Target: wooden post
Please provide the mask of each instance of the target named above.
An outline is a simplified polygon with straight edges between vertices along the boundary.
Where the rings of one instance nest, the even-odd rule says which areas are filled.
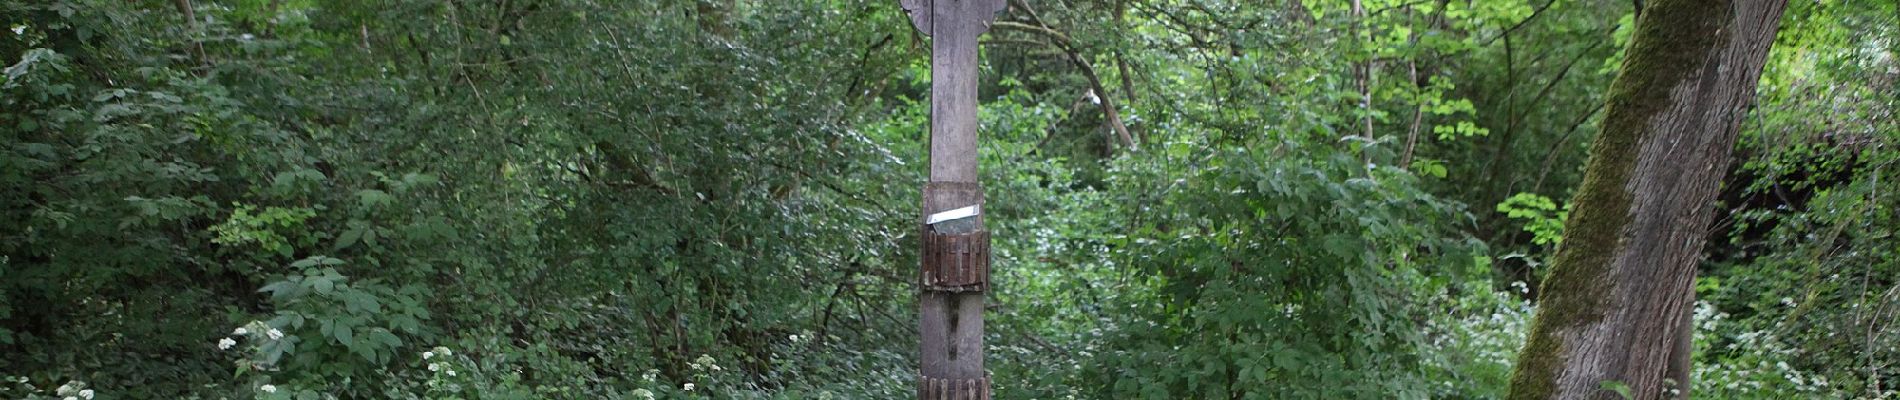
[[[990,379],[984,367],[983,318],[985,295],[989,281],[989,234],[984,228],[982,215],[983,191],[977,180],[977,76],[978,36],[988,29],[996,14],[1006,8],[1006,0],[901,0],[915,27],[932,39],[932,75],[929,180],[923,191],[922,251],[920,271],[920,372],[917,395],[920,400],[991,399]]]

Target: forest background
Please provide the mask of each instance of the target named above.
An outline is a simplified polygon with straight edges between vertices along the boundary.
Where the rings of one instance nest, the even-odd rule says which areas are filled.
[[[3,398],[474,398],[909,398],[915,378],[918,188],[924,180],[930,49],[893,0],[385,0],[0,0],[0,394]],[[986,340],[998,398],[1501,398],[1508,384],[1609,89],[1639,7],[1632,2],[1531,0],[1014,0],[982,40],[981,158],[997,266]],[[1792,0],[1724,182],[1696,285],[1693,390],[1700,398],[1899,398],[1900,200],[1892,191],[1900,157],[1900,6],[1890,0]]]

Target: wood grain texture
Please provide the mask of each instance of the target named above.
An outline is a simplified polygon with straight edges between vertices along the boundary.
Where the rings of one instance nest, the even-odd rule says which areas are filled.
[[[930,182],[976,182],[977,139],[978,37],[988,30],[997,13],[1007,7],[1005,0],[911,0],[904,3],[911,12],[913,24],[932,38],[932,75],[930,137]]]
[[[981,187],[977,185],[977,140],[978,36],[987,31],[996,14],[1007,6],[1006,0],[901,0],[901,5],[910,14],[913,25],[932,38],[932,71],[929,182],[924,194],[923,215],[976,204],[982,201]],[[982,292],[944,292],[920,290],[920,373],[928,379],[920,379],[919,397],[933,392],[926,385],[930,382],[980,382],[984,388],[963,390],[956,393],[982,393],[987,397],[989,381],[983,363],[984,296]],[[971,230],[982,230],[982,218],[979,214]]]

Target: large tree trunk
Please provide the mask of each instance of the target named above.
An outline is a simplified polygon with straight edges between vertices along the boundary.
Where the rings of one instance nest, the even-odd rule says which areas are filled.
[[[1689,356],[1678,340],[1692,333],[1683,319],[1689,308],[1696,268],[1713,211],[1713,201],[1785,7],[1786,0],[1653,0],[1641,14],[1620,75],[1612,86],[1602,130],[1593,143],[1585,178],[1576,196],[1562,244],[1544,286],[1540,309],[1512,380],[1510,399],[1617,399],[1621,397],[1605,387],[1626,386],[1632,398],[1641,400],[1686,397],[1686,361]]]

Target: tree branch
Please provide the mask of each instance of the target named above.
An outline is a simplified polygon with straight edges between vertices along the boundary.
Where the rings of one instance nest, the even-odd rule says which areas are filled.
[[[1096,71],[1075,49],[1070,38],[1066,35],[1049,27],[1046,23],[1041,22],[1032,9],[1020,0],[1013,0],[1017,7],[1023,9],[1038,26],[1009,21],[994,22],[993,27],[1012,29],[1040,34],[1056,41],[1049,45],[1062,51],[1072,63],[1078,67],[1089,82],[1092,90],[1100,100],[1099,105],[1106,118],[1107,123],[1131,152],[1138,152],[1139,148],[1120,116],[1118,110]]]

